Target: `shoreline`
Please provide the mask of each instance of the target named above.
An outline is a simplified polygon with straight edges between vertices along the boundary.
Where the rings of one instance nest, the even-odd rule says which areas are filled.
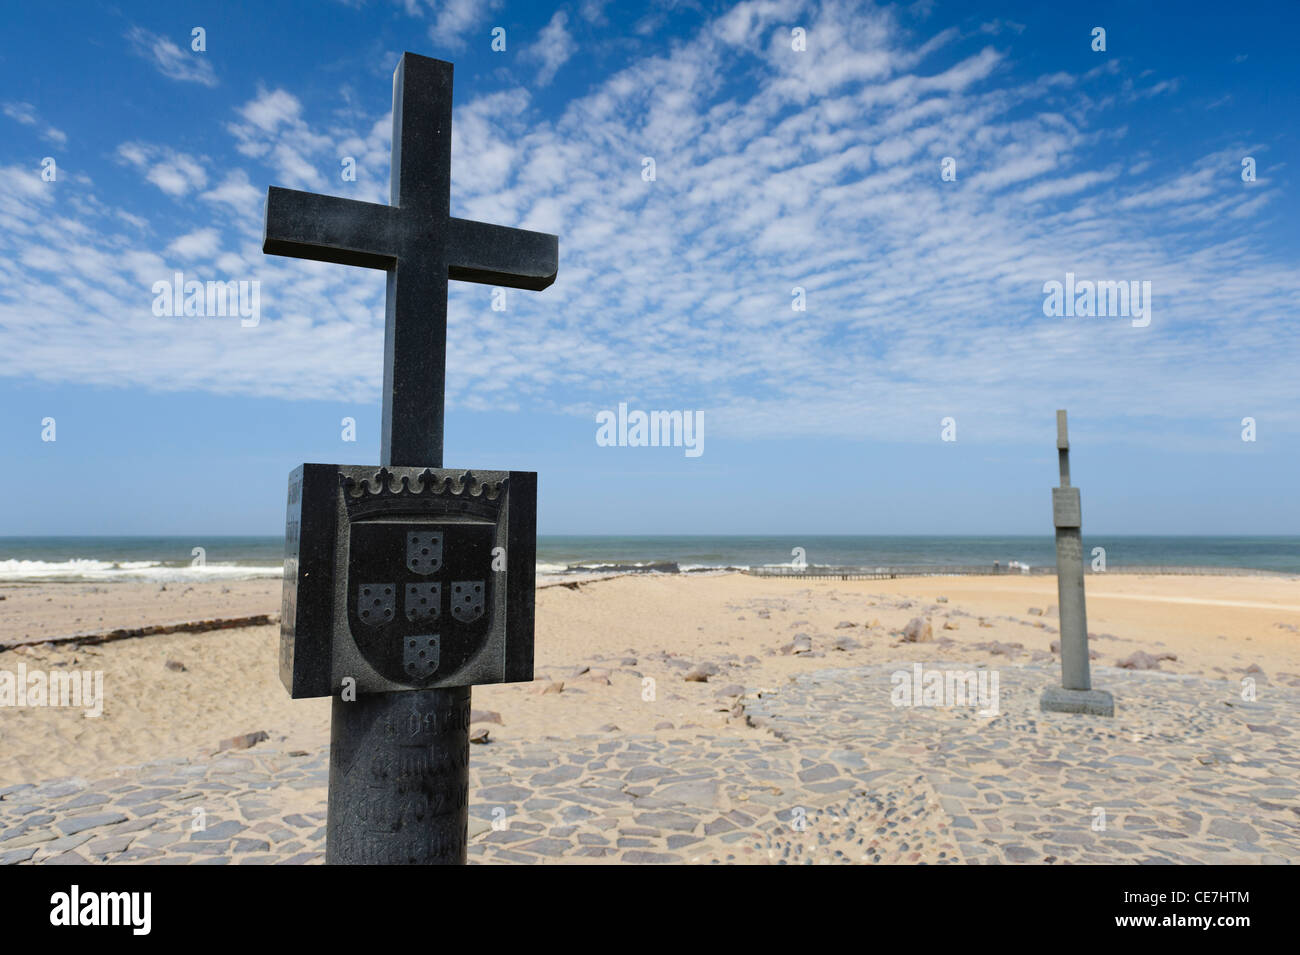
[[[1020,569],[1003,566],[999,569],[987,564],[971,565],[920,564],[916,565],[811,565],[806,568],[794,568],[787,564],[746,565],[689,565],[683,568],[671,560],[648,564],[628,563],[574,565],[562,571],[537,569],[536,578],[539,587],[597,574],[603,579],[613,576],[690,576],[732,574],[777,578],[902,577],[993,577],[1054,575],[1057,569],[1051,564],[1034,565]],[[283,579],[282,567],[249,566],[247,575],[186,579],[160,579],[124,576],[118,578],[69,576],[0,577],[0,594],[6,589],[52,585],[73,585],[111,587],[127,585],[172,587],[240,584],[252,581],[279,581]],[[1300,580],[1300,571],[1222,565],[1163,565],[1129,564],[1098,571],[1085,567],[1085,576],[1092,577],[1143,575],[1150,576],[1262,576]]]

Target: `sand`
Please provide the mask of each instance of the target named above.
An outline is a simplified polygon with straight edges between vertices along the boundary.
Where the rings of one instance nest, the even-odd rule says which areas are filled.
[[[782,685],[798,674],[826,668],[944,659],[1001,666],[1053,660],[1055,581],[1052,577],[928,578],[853,581],[777,580],[729,574],[706,576],[633,576],[540,589],[537,597],[537,684],[476,687],[473,707],[501,716],[488,724],[494,739],[519,741],[569,737],[617,726],[621,732],[650,733],[694,727],[751,738],[765,733],[734,712],[720,679],[752,690]],[[105,705],[98,719],[71,708],[0,708],[0,785],[103,773],[153,760],[215,751],[224,739],[262,730],[273,745],[314,751],[328,743],[329,700],[290,700],[276,673],[278,628],[260,627],[132,638],[91,646],[31,644],[0,653],[0,670],[74,668],[104,672]],[[1089,626],[1099,665],[1112,665],[1138,651],[1176,656],[1160,663],[1161,670],[1238,682],[1245,676],[1300,687],[1300,579],[1275,577],[1115,576],[1088,579]],[[0,644],[32,634],[57,635],[199,617],[273,613],[279,609],[278,580],[159,588],[155,585],[0,584]],[[914,615],[931,620],[934,643],[901,643],[895,633]],[[711,682],[687,682],[683,676],[693,664],[735,663]],[[812,653],[781,652],[800,632],[812,638]],[[832,649],[835,638],[848,636],[859,645],[851,650]],[[541,688],[563,682],[563,692],[540,693]]]

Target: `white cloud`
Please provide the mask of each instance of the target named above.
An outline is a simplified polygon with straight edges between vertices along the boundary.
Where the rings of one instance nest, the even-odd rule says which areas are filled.
[[[0,108],[6,116],[24,125],[31,126],[44,126],[40,133],[43,138],[60,147],[65,146],[68,138],[64,132],[52,126],[41,123],[32,104],[23,102],[6,102]]]
[[[611,0],[583,0],[580,7],[580,12],[583,18],[589,22],[598,25],[602,25],[607,22],[604,14],[604,10],[608,5]]]
[[[224,203],[245,214],[258,211],[258,207],[264,198],[264,193],[251,184],[246,171],[238,169],[232,171],[214,188],[202,194],[201,198],[209,202]]]
[[[129,142],[118,146],[117,154],[120,160],[144,172],[145,179],[172,197],[181,197],[193,190],[204,188],[207,183],[207,176],[202,160],[185,153],[177,152],[168,147],[159,147],[141,143]]]
[[[173,254],[187,260],[198,259],[212,259],[220,249],[220,238],[217,230],[210,228],[204,228],[179,237],[169,244],[168,251]]]
[[[336,166],[342,153],[333,149],[333,141],[330,136],[314,132],[303,119],[300,100],[282,89],[263,91],[235,111],[244,121],[230,123],[227,128],[236,139],[236,149],[244,155],[265,161],[276,170],[279,185],[294,188],[319,190],[325,188],[327,181],[322,169]]]
[[[544,293],[510,292],[508,320],[490,310],[489,289],[454,282],[450,302],[448,396],[451,406],[584,410],[618,401],[709,410],[713,434],[762,438],[793,435],[935,441],[938,419],[954,410],[984,437],[1024,436],[1033,408],[1087,405],[1092,416],[1216,419],[1243,405],[1277,432],[1300,432],[1294,393],[1294,347],[1279,347],[1300,289],[1296,265],[1260,238],[1282,189],[1263,180],[1243,189],[1238,162],[1260,144],[1225,149],[1222,130],[1193,163],[1135,148],[1114,115],[1123,77],[1105,68],[1012,81],[1011,53],[973,47],[936,65],[918,53],[944,34],[918,37],[890,11],[758,1],[742,4],[671,48],[630,60],[552,116],[540,116],[526,90],[458,91],[454,128],[453,214],[560,234],[560,279]],[[151,216],[148,230],[123,223],[123,211],[86,188],[50,188],[27,168],[0,172],[15,187],[0,192],[0,374],[269,396],[374,400],[380,389],[384,287],[382,273],[261,255],[261,204],[267,182],[386,202],[388,116],[319,119],[289,91],[270,90],[235,109],[228,130],[246,169],[136,141],[119,147],[120,160],[158,181],[160,165],[177,173],[173,194],[199,195],[192,217]],[[171,278],[166,253],[210,259],[219,277],[261,280],[263,320],[255,330],[217,321],[162,323],[150,313],[150,282]],[[1082,277],[1151,281],[1156,299],[1152,326],[1137,330],[1124,321],[1044,319],[1042,285],[1071,271]],[[795,10],[810,27],[807,60],[775,42]],[[741,47],[752,62],[741,83],[727,84]],[[338,179],[339,156],[357,158],[358,182]],[[959,158],[958,181],[940,181],[942,156]],[[791,310],[792,287],[807,289],[808,311]],[[657,180],[642,180],[642,156],[656,158]]]
[[[151,32],[134,25],[126,35],[134,53],[152,63],[158,71],[169,78],[184,82],[194,82],[211,88],[219,84],[207,53],[183,50],[171,39]]]
[[[557,11],[545,27],[540,31],[536,42],[525,50],[524,56],[526,60],[541,63],[537,76],[537,83],[542,86],[548,85],[562,65],[569,60],[577,48],[577,44],[567,29],[568,15],[563,11]]]
[[[263,132],[274,132],[281,124],[292,125],[299,121],[301,110],[301,103],[297,98],[283,90],[262,91],[258,97],[239,108],[238,113]]]
[[[436,17],[429,30],[429,36],[434,44],[448,48],[459,49],[465,45],[467,33],[473,28],[479,27],[490,13],[495,12],[500,6],[500,0],[446,0],[435,5]]]

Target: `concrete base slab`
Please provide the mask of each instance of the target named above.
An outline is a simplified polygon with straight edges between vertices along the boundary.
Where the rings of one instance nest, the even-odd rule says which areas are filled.
[[[1067,689],[1057,686],[1052,686],[1045,689],[1040,701],[1040,706],[1043,711],[1054,712],[1077,713],[1110,717],[1114,715],[1114,698],[1108,691],[1095,689],[1087,690],[1077,690]]]

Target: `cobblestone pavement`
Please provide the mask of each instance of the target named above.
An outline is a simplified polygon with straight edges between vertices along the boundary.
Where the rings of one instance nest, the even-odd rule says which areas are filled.
[[[1289,862],[1300,859],[1300,753],[1296,746],[1300,691],[1261,684],[1258,702],[1242,702],[1237,683],[1098,667],[1093,683],[1116,694],[1115,718],[1039,713],[1038,696],[1060,671],[1054,665],[1000,667],[998,716],[979,716],[973,708],[896,707],[890,704],[891,674],[910,665],[820,670],[743,699],[753,727],[726,734],[677,731],[640,735],[611,733],[474,746],[471,765],[470,860],[480,862],[684,862],[688,863],[1035,862]],[[323,861],[327,752],[283,752],[261,746],[238,754],[159,761],[96,780],[75,779],[0,788],[0,863],[318,863]]]

